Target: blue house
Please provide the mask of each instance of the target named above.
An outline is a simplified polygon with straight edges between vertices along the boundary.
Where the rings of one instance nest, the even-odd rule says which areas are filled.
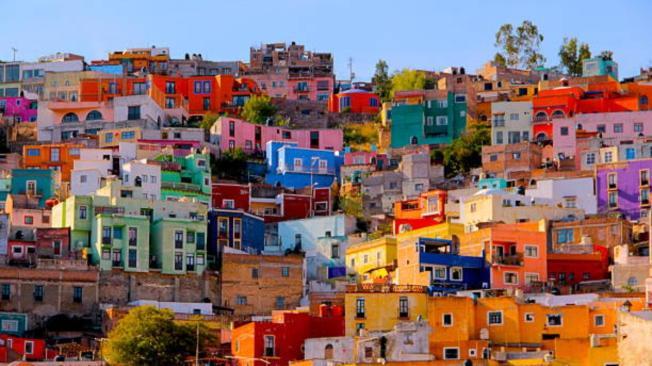
[[[484,256],[479,257],[459,255],[457,245],[454,241],[436,238],[419,238],[418,243],[420,268],[421,272],[425,271],[430,272],[430,285],[429,290],[431,294],[444,294],[464,290],[488,288],[490,281],[490,267],[485,261]]]
[[[289,142],[269,141],[266,146],[267,168],[267,174],[264,181],[269,184],[294,189],[298,189],[311,186],[311,184],[317,187],[330,187],[335,180],[339,178],[340,167],[343,165],[343,159],[336,151],[304,148],[297,147],[297,143]]]
[[[38,197],[39,201],[39,207],[44,209],[46,200],[55,197],[55,172],[48,169],[13,169],[11,175],[11,188],[10,193],[13,195],[28,195]]]
[[[587,77],[596,76],[610,75],[613,79],[618,80],[618,64],[609,57],[601,55],[595,57],[583,60],[582,63],[582,76]]]
[[[264,248],[264,243],[265,227],[263,218],[247,213],[241,210],[231,209],[214,209],[208,212],[208,255],[213,261],[217,260],[225,248],[231,248],[250,253],[260,253]]]

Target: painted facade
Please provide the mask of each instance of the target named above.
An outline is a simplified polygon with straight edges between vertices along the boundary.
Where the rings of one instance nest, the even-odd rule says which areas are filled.
[[[631,220],[637,220],[642,217],[648,217],[650,205],[649,193],[650,171],[652,168],[652,159],[638,159],[624,162],[601,164],[596,166],[595,174],[596,176],[596,187],[598,202],[598,211],[602,213],[609,212],[618,212],[622,214],[627,218]]]
[[[342,157],[337,153],[331,150],[322,150],[303,148],[299,147],[296,143],[289,143],[274,141],[267,142],[266,151],[268,172],[265,178],[265,182],[272,185],[297,189],[307,187],[329,187],[339,179],[339,169],[343,162]]]
[[[340,113],[344,112],[353,113],[376,114],[379,112],[381,103],[380,102],[380,98],[375,93],[364,90],[356,89],[350,89],[331,96],[328,102],[328,111],[334,113]]]
[[[37,118],[38,102],[24,97],[0,97],[0,119],[12,122],[36,122]]]

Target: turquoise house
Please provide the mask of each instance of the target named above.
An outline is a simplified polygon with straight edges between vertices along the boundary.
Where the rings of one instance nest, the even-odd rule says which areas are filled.
[[[399,148],[410,145],[434,145],[449,144],[464,132],[466,125],[466,118],[467,106],[466,95],[448,92],[445,97],[437,99],[426,99],[414,104],[399,104],[392,107],[391,148]]]
[[[11,186],[10,193],[13,195],[28,195],[37,196],[39,199],[39,207],[44,209],[46,200],[55,197],[55,172],[47,169],[12,169]]]
[[[598,56],[592,58],[583,60],[582,65],[582,76],[587,77],[596,76],[610,75],[613,79],[618,80],[618,64],[611,59],[602,57],[603,56]]]
[[[3,333],[18,336],[22,336],[28,329],[28,316],[26,313],[8,312],[0,312],[0,332]],[[5,296],[11,296],[10,291],[11,289],[9,284],[2,284],[2,291],[3,301]]]

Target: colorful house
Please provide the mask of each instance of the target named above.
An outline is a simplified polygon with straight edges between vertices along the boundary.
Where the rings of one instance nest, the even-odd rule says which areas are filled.
[[[265,230],[263,218],[248,213],[239,209],[224,209],[212,209],[208,215],[208,254],[215,259],[227,248],[238,250],[245,252],[257,254],[263,251],[265,238]]]
[[[252,322],[233,329],[231,336],[231,350],[235,360],[234,365],[243,366],[250,365],[250,359],[271,366],[283,366],[292,361],[304,359],[304,341],[309,338],[335,337],[344,335],[344,319],[341,308],[335,307],[321,306],[319,316],[314,316],[304,312],[294,311],[278,311],[273,313],[271,321]]]
[[[11,189],[10,194],[15,195],[27,195],[38,199],[38,208],[42,208],[45,207],[46,201],[54,197],[55,197],[56,175],[54,171],[49,169],[13,169],[11,175]]]
[[[175,154],[165,154],[158,157],[154,160],[161,163],[161,199],[171,201],[178,200],[184,197],[195,198],[200,202],[209,205],[211,200],[211,184],[210,155],[205,152],[194,151],[187,155],[178,156]]]
[[[376,114],[379,112],[381,103],[380,102],[380,98],[374,93],[366,90],[356,89],[350,89],[330,96],[328,103],[328,111],[332,113],[339,113],[346,112],[353,113]]]
[[[24,97],[0,97],[0,118],[7,121],[20,123],[21,122],[35,122],[37,119],[38,102]]]
[[[355,275],[360,282],[374,282],[374,280],[381,280],[386,278],[396,268],[397,254],[397,241],[395,237],[385,236],[380,238],[349,245],[346,251],[346,258],[347,272],[351,275]]]
[[[585,281],[606,280],[610,279],[609,270],[609,253],[606,247],[598,245],[571,245],[563,246],[563,249],[547,253],[547,261],[548,281],[559,288],[573,288]]]
[[[394,216],[393,233],[398,233],[441,223],[446,220],[445,211],[445,204],[447,199],[447,195],[446,191],[440,190],[432,190],[421,194],[418,198],[400,201],[395,203],[394,208]]]
[[[213,125],[210,130],[210,142],[222,150],[241,148],[245,153],[264,153],[268,142],[272,141],[295,142],[297,147],[306,148],[341,151],[343,147],[343,131],[339,129],[290,129],[285,127],[261,125],[230,117],[220,117]]]
[[[610,58],[606,58],[600,55],[599,56],[587,59],[582,60],[582,76],[586,77],[608,75],[614,79],[614,80],[618,80],[618,64]]]
[[[650,200],[649,196],[650,192],[650,172],[652,168],[652,158],[610,163],[598,164],[595,171],[596,181],[596,188],[598,200],[598,211],[602,213],[615,211],[620,213],[630,220],[637,220],[648,216],[650,207]]]
[[[80,149],[84,146],[80,144],[60,143],[62,144],[50,144],[28,145],[23,146],[23,158],[22,162],[23,168],[32,169],[49,169],[56,170],[61,172],[61,178],[63,182],[69,182],[74,162],[74,160],[79,159]]]
[[[465,130],[466,124],[467,101],[465,94],[455,94],[451,92],[437,92],[432,95],[431,91],[417,91],[413,92],[397,93],[395,104],[392,108],[391,113],[392,122],[391,127],[391,148],[398,148],[410,145],[430,145],[449,144]],[[410,97],[414,94],[415,102],[402,102]]]
[[[492,117],[491,124],[492,128],[491,139],[491,145],[510,144],[514,144],[523,141],[529,141],[531,137],[532,104],[529,100],[522,102],[497,102],[491,103],[491,113]]]
[[[506,288],[527,288],[537,282],[544,281],[547,277],[547,235],[542,222],[529,222],[510,224],[497,224],[460,236],[459,253],[463,255],[482,256],[490,266],[490,280],[489,287],[493,289]]]
[[[339,170],[343,160],[339,154],[331,150],[319,150],[299,147],[297,143],[293,143],[274,141],[268,141],[266,149],[268,172],[264,179],[266,183],[277,186],[297,189],[307,187],[329,187],[339,179]]]

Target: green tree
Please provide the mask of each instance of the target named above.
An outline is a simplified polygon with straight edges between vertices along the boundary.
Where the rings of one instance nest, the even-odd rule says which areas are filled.
[[[525,20],[516,28],[511,24],[503,24],[499,29],[495,35],[495,45],[500,51],[494,56],[494,61],[500,65],[504,65],[510,67],[520,67],[528,69],[533,69],[543,65],[546,59],[540,52],[540,45],[544,38],[539,32],[538,27],[529,20]]]
[[[200,124],[200,127],[204,129],[205,133],[208,134],[212,126],[217,120],[220,116],[218,114],[212,113],[206,113],[208,114],[204,115],[202,120]]]
[[[231,179],[241,181],[247,180],[246,176],[247,168],[247,156],[242,149],[238,148],[224,151],[219,157],[211,156],[211,173],[221,179]]]
[[[392,82],[391,82],[386,61],[380,59],[375,66],[376,70],[374,76],[372,77],[372,81],[374,85],[375,91],[379,96],[383,102],[389,101],[392,87]]]
[[[391,81],[392,90],[391,91],[392,97],[396,91],[414,90],[420,90],[424,89],[428,86],[434,85],[434,80],[428,77],[425,72],[406,68],[393,74]]]
[[[363,220],[364,218],[362,196],[360,193],[353,193],[348,195],[340,196],[339,202],[339,206],[346,215],[352,216],[359,220]]]
[[[446,175],[450,177],[455,175],[467,173],[470,169],[478,167],[482,165],[482,146],[490,144],[490,129],[484,125],[476,125],[468,130],[444,149],[443,154],[443,159]]]
[[[264,124],[269,118],[273,118],[275,116],[277,109],[271,102],[271,98],[266,95],[259,95],[261,96],[254,95],[247,100],[241,112],[241,117],[250,122],[260,124]]]
[[[202,351],[206,343],[214,339],[200,321],[197,325],[184,325],[175,323],[173,312],[167,309],[158,309],[152,306],[144,306],[131,309],[127,315],[119,321],[116,327],[109,333],[108,342],[105,342],[102,351],[104,358],[111,364],[130,366],[184,365],[184,358],[195,354],[196,340],[196,327],[199,326],[199,346]]]
[[[569,39],[565,38],[559,52],[560,61],[561,65],[567,73],[573,76],[581,76],[582,72],[582,61],[591,57],[591,52],[588,44],[578,42],[577,38],[574,37]]]
[[[613,60],[613,52],[609,50],[605,50],[600,53],[600,58],[601,58],[606,61],[609,61]]]

